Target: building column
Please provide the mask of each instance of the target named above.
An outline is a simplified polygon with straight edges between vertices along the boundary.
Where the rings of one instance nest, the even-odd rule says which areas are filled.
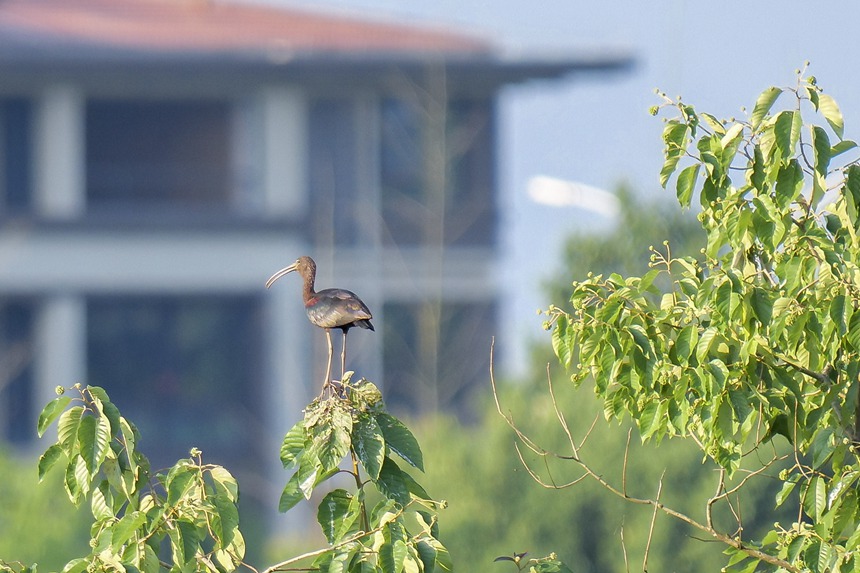
[[[72,294],[51,295],[42,301],[36,313],[34,336],[35,349],[34,356],[34,407],[37,415],[48,401],[55,397],[55,387],[60,386],[69,387],[79,382],[86,384],[86,303],[84,297]]]
[[[80,216],[86,209],[85,172],[86,151],[85,146],[85,99],[80,90],[73,85],[55,85],[45,89],[38,99],[35,112],[34,131],[34,200],[36,211],[40,216],[56,219],[70,219]]]
[[[261,93],[262,137],[263,141],[262,184],[266,216],[274,218],[302,214],[306,208],[307,168],[307,127],[308,121],[306,96],[300,90],[283,86],[273,86],[263,89]]]

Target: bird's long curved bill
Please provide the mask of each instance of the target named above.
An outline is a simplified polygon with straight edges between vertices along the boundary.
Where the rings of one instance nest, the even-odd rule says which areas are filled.
[[[271,276],[266,282],[266,288],[270,288],[272,284],[280,278],[287,274],[296,270],[297,264],[293,264],[278,271]]]

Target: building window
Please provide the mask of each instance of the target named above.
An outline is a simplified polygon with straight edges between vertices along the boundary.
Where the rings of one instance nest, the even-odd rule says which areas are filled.
[[[312,232],[317,245],[354,245],[366,241],[367,236],[362,234],[362,224],[371,224],[361,218],[362,205],[367,203],[367,198],[360,202],[357,160],[358,146],[356,128],[356,107],[353,99],[323,99],[314,101],[310,106],[309,119],[308,171],[312,210],[314,215]]]
[[[34,346],[33,341],[34,306],[31,302],[20,300],[5,300],[0,305],[0,430],[4,439],[14,444],[27,445],[35,436],[36,421],[34,411],[32,359]]]
[[[107,208],[166,207],[229,208],[233,183],[231,163],[231,104],[224,101],[152,101],[90,100],[86,107],[86,156],[87,202],[91,209]]]
[[[380,110],[380,177],[382,214],[384,223],[383,239],[386,243],[404,246],[424,244],[433,222],[428,209],[424,178],[424,143],[421,138],[424,128],[418,104],[406,100],[389,98],[382,100]]]
[[[495,239],[496,209],[495,205],[493,107],[492,101],[484,99],[453,99],[444,106],[434,106],[432,112],[416,102],[403,99],[389,98],[382,100],[380,110],[380,177],[382,212],[385,228],[384,238],[388,243],[402,246],[436,244],[466,246],[493,246]]]
[[[0,99],[0,204],[10,213],[26,212],[30,207],[31,187],[31,142],[32,102],[23,98]]]
[[[248,297],[121,297],[101,296],[88,299],[87,311],[88,377],[90,383],[104,387],[123,413],[138,426],[145,441],[140,445],[155,467],[164,467],[187,455],[192,446],[200,448],[207,462],[222,464],[236,472],[261,478],[263,453],[255,450],[254,445],[262,443],[265,430],[261,415],[260,329],[257,299]]]
[[[452,101],[448,107],[448,142],[452,199],[446,203],[445,224],[447,243],[460,246],[492,246],[495,242],[496,221],[497,217],[495,194],[495,157],[494,153],[495,139],[492,102],[485,100],[469,100],[461,99]]]
[[[453,412],[467,418],[473,411],[471,402],[474,391],[487,383],[490,341],[495,328],[495,305],[491,303],[454,302],[442,303],[427,301],[420,303],[389,303],[384,306],[385,323],[383,364],[386,402],[395,409],[415,413],[439,410]]]

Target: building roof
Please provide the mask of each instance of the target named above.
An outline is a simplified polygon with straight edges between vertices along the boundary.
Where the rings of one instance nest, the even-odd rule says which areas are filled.
[[[314,52],[353,52],[357,51],[482,53],[491,49],[488,43],[475,37],[439,30],[277,7],[223,0],[3,0],[0,4],[0,31],[18,36],[72,45],[77,44],[146,51],[250,52],[289,51],[301,53]]]
[[[428,63],[443,64],[450,78],[456,81],[458,75],[468,82],[490,88],[534,77],[552,77],[579,70],[602,70],[629,67],[632,59],[625,54],[595,53],[589,55],[551,59],[511,60],[500,57],[496,47],[484,38],[437,28],[410,25],[231,0],[0,0],[0,71],[24,78],[46,73],[82,75],[104,73],[179,73],[193,65],[195,73],[240,76],[263,73],[307,79],[333,73],[360,78],[390,71],[393,66],[407,73],[423,73]]]

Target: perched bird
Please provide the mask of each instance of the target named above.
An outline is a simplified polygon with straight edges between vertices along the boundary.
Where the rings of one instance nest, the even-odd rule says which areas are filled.
[[[331,328],[340,328],[343,333],[343,343],[341,357],[341,381],[345,370],[346,339],[349,328],[356,327],[373,330],[371,313],[365,304],[353,292],[344,289],[330,288],[316,292],[314,288],[316,265],[312,258],[303,255],[291,265],[276,272],[266,281],[266,287],[270,288],[274,282],[290,272],[297,271],[303,277],[303,300],[307,315],[311,323],[325,330],[328,344],[328,360],[324,388],[330,384],[333,349],[330,332]]]

